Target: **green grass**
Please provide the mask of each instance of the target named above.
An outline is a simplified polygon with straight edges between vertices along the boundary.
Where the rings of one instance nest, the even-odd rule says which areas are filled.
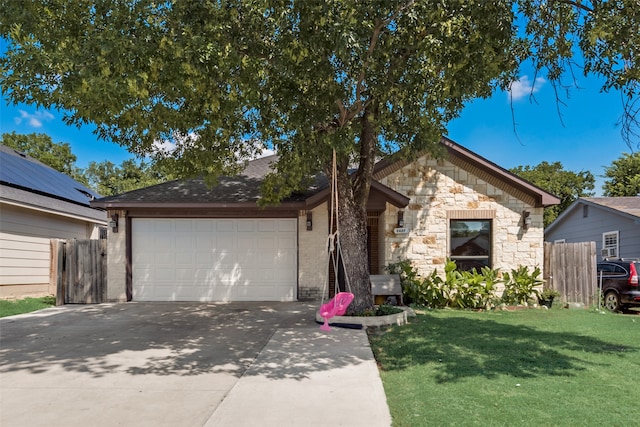
[[[445,310],[429,311],[414,318],[410,324],[370,331],[370,341],[380,368],[394,426],[603,426],[619,426],[636,425],[640,419],[640,395],[637,385],[640,372],[640,316],[565,309],[537,310],[477,312]]]
[[[3,317],[32,312],[35,311],[50,307],[55,306],[55,297],[51,296],[45,296],[47,297],[33,298],[26,298],[18,300],[0,300],[0,317]]]

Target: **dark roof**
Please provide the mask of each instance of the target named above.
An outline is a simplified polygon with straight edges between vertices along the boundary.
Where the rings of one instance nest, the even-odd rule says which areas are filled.
[[[47,196],[88,207],[91,199],[100,197],[100,195],[64,174],[25,154],[0,144],[0,183],[4,185],[41,195]]]
[[[261,197],[260,188],[264,178],[271,170],[271,166],[277,159],[276,154],[250,161],[240,175],[232,177],[226,176],[219,177],[214,186],[209,186],[203,178],[186,179],[167,182],[100,199],[92,202],[92,206],[105,208],[130,207],[146,207],[153,205],[162,204],[164,208],[176,205],[183,207],[193,206],[204,207],[225,207],[229,205],[245,204],[254,207]],[[280,205],[303,204],[306,199],[318,191],[322,187],[327,185],[319,178],[304,194],[294,194],[283,201]]]

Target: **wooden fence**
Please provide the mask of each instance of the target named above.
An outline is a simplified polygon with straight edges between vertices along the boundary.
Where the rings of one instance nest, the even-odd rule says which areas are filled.
[[[101,303],[106,301],[107,249],[107,239],[93,240],[77,240],[51,240],[52,266],[51,276],[56,283],[56,301],[57,305],[79,303],[83,304],[92,303]]]
[[[598,291],[597,285],[596,260],[596,251],[595,242],[567,243],[554,243],[544,242],[544,271],[546,286],[559,291],[563,302],[580,303],[590,306],[596,304]]]

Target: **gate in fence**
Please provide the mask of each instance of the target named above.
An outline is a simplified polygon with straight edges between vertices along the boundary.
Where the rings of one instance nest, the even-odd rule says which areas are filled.
[[[107,248],[107,239],[93,240],[73,240],[51,240],[52,268],[52,276],[56,284],[56,301],[58,305],[79,303],[82,304],[106,302]]]
[[[595,242],[565,243],[556,243],[544,242],[544,271],[546,286],[559,291],[563,302],[578,302],[588,306],[597,305],[597,298],[598,294],[596,268],[596,251]]]

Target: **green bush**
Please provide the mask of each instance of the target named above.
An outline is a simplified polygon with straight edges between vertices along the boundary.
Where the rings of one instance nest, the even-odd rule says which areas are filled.
[[[419,306],[426,306],[434,308],[454,307],[459,308],[486,308],[495,304],[498,299],[496,295],[496,285],[501,282],[498,278],[498,270],[493,270],[487,267],[482,268],[480,274],[475,270],[470,272],[458,270],[455,261],[447,260],[444,267],[444,278],[440,276],[436,268],[428,277],[421,277],[407,259],[387,266],[387,270],[392,274],[399,274],[401,278],[404,301]]]
[[[534,298],[539,298],[539,291],[535,288],[543,285],[543,280],[539,277],[541,273],[540,268],[536,267],[532,273],[529,273],[529,268],[525,266],[520,266],[519,268],[511,270],[511,274],[504,272],[504,279],[505,287],[502,298],[503,302],[507,304],[527,304],[530,299]]]

